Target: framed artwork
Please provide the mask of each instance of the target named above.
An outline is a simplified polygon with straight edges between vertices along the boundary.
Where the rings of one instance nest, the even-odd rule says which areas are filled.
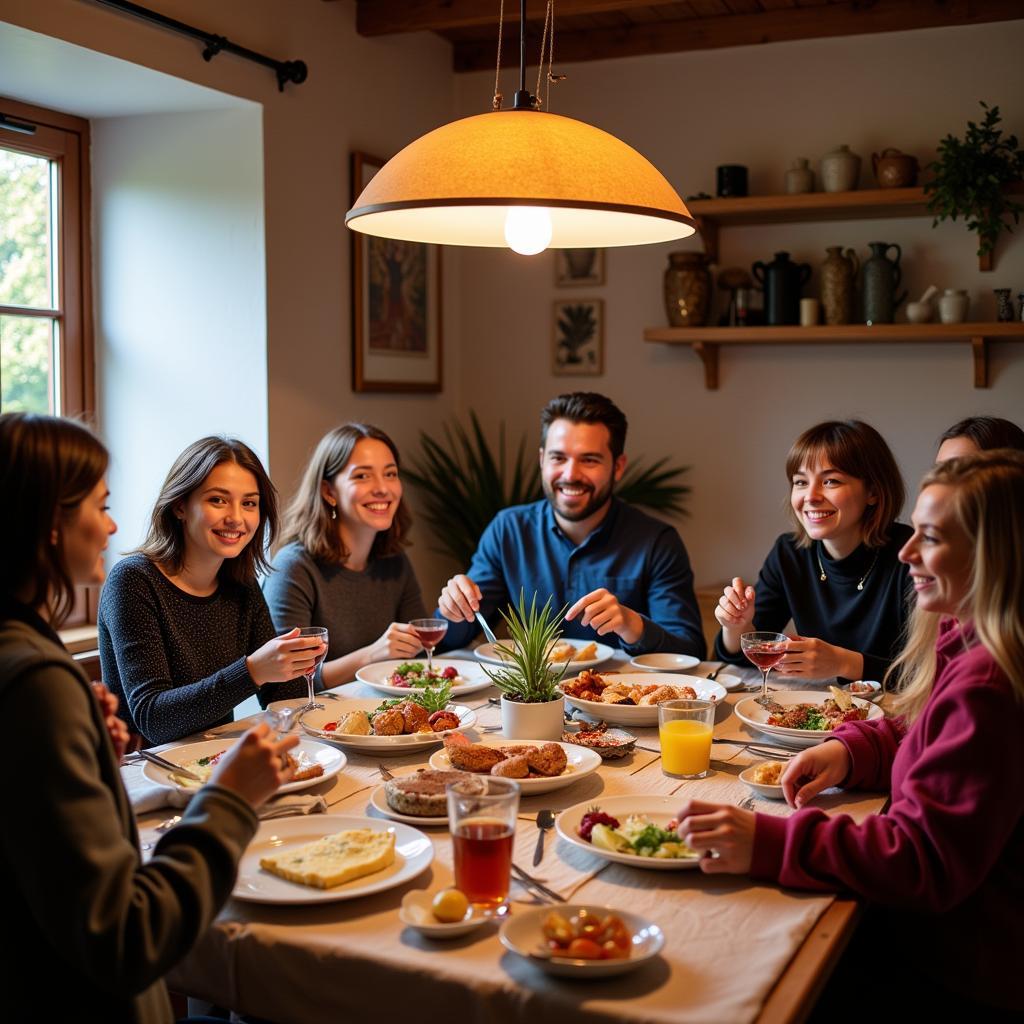
[[[603,285],[605,281],[605,250],[596,248],[578,248],[574,249],[555,249],[555,284],[559,287],[573,287],[591,285]]]
[[[558,375],[600,376],[603,372],[604,344],[604,305],[602,300],[574,299],[554,302],[552,357],[553,374]]]
[[[353,319],[353,389],[358,392],[440,392],[442,377],[441,254],[439,246],[374,237],[351,230],[353,281],[352,299]],[[362,152],[352,153],[352,204],[386,161]]]

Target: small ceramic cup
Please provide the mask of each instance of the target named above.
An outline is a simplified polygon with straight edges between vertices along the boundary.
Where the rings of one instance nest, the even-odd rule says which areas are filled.
[[[801,298],[800,303],[800,322],[801,326],[816,326],[819,322],[819,299],[811,297],[809,298]]]

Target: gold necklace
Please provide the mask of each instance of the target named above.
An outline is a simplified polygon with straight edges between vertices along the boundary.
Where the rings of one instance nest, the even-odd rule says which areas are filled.
[[[878,558],[879,551],[876,549],[873,559],[867,570],[857,583],[857,591],[863,591],[865,581],[873,570]],[[820,554],[820,547],[816,544],[815,551],[820,575],[820,579],[823,583],[827,581],[827,575],[823,566]]]

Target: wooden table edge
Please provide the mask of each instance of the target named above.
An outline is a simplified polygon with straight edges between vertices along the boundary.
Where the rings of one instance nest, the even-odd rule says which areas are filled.
[[[756,1020],[756,1024],[799,1024],[806,1020],[851,938],[862,912],[862,904],[854,898],[837,896],[821,916],[787,965],[775,986],[770,992]]]

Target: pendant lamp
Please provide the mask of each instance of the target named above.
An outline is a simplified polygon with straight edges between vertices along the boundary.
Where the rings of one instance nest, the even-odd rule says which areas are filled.
[[[379,237],[436,244],[513,248],[517,253],[536,254],[547,248],[608,247],[672,241],[694,233],[697,224],[672,186],[645,157],[609,133],[578,120],[537,110],[537,101],[525,87],[525,0],[520,0],[520,86],[511,110],[494,110],[449,123],[421,137],[400,151],[372,178],[345,217],[350,229]]]

